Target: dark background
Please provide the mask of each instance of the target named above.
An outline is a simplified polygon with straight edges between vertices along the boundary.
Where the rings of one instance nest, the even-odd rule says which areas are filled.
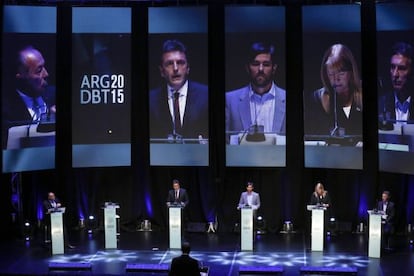
[[[306,206],[316,181],[322,181],[332,196],[334,214],[339,222],[349,223],[353,230],[359,222],[367,222],[366,210],[374,207],[383,189],[389,189],[397,209],[397,231],[403,232],[407,223],[412,223],[414,211],[414,177],[410,175],[378,172],[378,147],[377,124],[371,124],[377,121],[377,77],[375,15],[375,5],[369,1],[362,1],[361,60],[362,65],[363,91],[373,91],[364,95],[364,170],[304,169],[303,138],[303,112],[301,107],[303,98],[303,61],[301,7],[305,4],[333,3],[335,1],[280,1],[286,8],[286,69],[287,111],[287,147],[286,168],[225,168],[224,119],[225,64],[224,1],[209,1],[208,66],[208,81],[210,89],[210,167],[150,167],[149,162],[148,127],[148,93],[131,93],[132,167],[72,169],[71,164],[71,105],[61,105],[71,102],[71,89],[67,82],[71,75],[70,39],[71,7],[66,3],[58,3],[57,66],[56,82],[58,91],[58,118],[56,148],[56,170],[9,174],[2,174],[0,194],[2,225],[9,230],[26,220],[36,222],[39,203],[45,198],[48,191],[52,189],[67,207],[67,216],[71,225],[76,225],[80,215],[102,217],[101,204],[106,201],[118,202],[121,207],[119,211],[123,227],[136,226],[142,219],[150,219],[155,227],[165,228],[167,211],[164,203],[173,178],[178,178],[190,194],[189,216],[191,222],[204,222],[218,220],[219,231],[231,231],[239,216],[236,205],[247,180],[253,181],[262,198],[260,212],[266,220],[271,233],[281,230],[284,220],[291,220],[296,229],[307,230],[308,213]],[[136,61],[131,64],[132,76],[131,91],[148,91],[148,45],[142,41],[147,41],[147,2],[129,2],[133,9],[132,24],[132,47],[131,60]],[[17,213],[18,223],[12,224],[11,213]],[[278,5],[273,1],[262,1],[270,5]]]
[[[73,48],[72,61],[73,71],[72,94],[73,98],[72,109],[72,118],[73,144],[94,144],[117,143],[130,143],[130,111],[131,85],[130,81],[131,57],[131,38],[130,34],[73,34]],[[107,94],[109,103],[104,105],[102,97],[102,102],[98,104],[89,103],[85,104],[80,104],[80,93],[83,76],[87,74],[89,81],[92,74],[100,76],[105,74],[110,75],[124,75],[124,104],[112,103],[112,93]],[[94,54],[94,48],[97,43],[106,49]],[[95,88],[82,88],[90,91]],[[112,134],[108,134],[108,130],[112,130]]]

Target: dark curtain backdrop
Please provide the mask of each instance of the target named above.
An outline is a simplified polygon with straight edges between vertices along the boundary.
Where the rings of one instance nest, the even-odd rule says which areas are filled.
[[[224,127],[224,94],[225,89],[224,66],[224,42],[223,3],[216,1],[209,4],[209,78],[211,111],[210,118],[210,167],[149,167],[148,125],[148,95],[144,93],[132,93],[132,167],[72,169],[71,150],[71,106],[70,67],[71,57],[65,53],[70,52],[70,4],[58,3],[58,43],[57,55],[61,57],[57,62],[57,82],[59,103],[56,148],[56,170],[20,173],[22,212],[17,214],[19,223],[28,220],[36,224],[41,201],[45,199],[48,191],[54,191],[67,207],[67,217],[71,225],[76,226],[81,216],[95,215],[100,221],[103,216],[101,206],[106,200],[120,203],[119,216],[126,230],[134,230],[143,219],[150,219],[157,229],[165,229],[167,218],[165,200],[173,178],[178,178],[190,194],[189,217],[191,222],[218,222],[219,231],[232,231],[235,223],[240,219],[236,208],[240,194],[245,189],[246,181],[253,181],[257,192],[261,194],[262,206],[259,212],[264,217],[271,233],[281,230],[284,220],[291,220],[296,229],[307,230],[309,217],[306,205],[317,181],[322,181],[331,195],[333,203],[333,215],[340,221],[349,223],[353,230],[359,222],[366,222],[367,217],[366,210],[374,207],[384,189],[390,190],[397,209],[397,231],[404,231],[407,223],[414,223],[414,176],[382,172],[378,172],[377,134],[376,123],[376,93],[364,93],[364,170],[344,170],[303,168],[303,113],[296,106],[303,101],[301,30],[301,1],[286,1],[287,34],[286,39],[286,82],[288,115],[287,120],[287,168],[225,168]],[[133,80],[132,91],[148,91],[147,75],[148,62],[146,57],[147,47],[142,38],[147,38],[146,3],[131,3],[133,10],[132,46],[137,50],[132,52],[132,75],[144,76]],[[362,64],[366,63],[373,66],[363,66],[364,91],[376,91],[376,78],[375,31],[375,5],[362,0]],[[1,217],[7,230],[14,231],[11,213],[17,212],[13,200],[14,187],[11,183],[12,174],[2,174],[0,187]]]

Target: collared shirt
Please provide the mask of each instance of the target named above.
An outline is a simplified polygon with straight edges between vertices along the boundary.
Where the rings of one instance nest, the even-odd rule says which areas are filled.
[[[349,107],[344,107],[342,108],[344,113],[345,113],[346,117],[349,119],[350,114],[351,110],[351,106],[347,106]]]
[[[395,96],[395,112],[397,123],[403,124],[407,123],[403,121],[407,121],[409,118],[409,109],[405,112],[401,111],[397,106],[397,104],[399,101],[396,95]],[[406,103],[407,101],[409,105],[410,104],[411,98],[411,96],[409,96],[406,100]]]
[[[26,106],[33,121],[39,121],[41,117],[41,114],[45,114],[47,111],[47,106],[41,96],[40,96],[36,98],[31,97],[18,90],[17,91],[18,93],[24,102]]]
[[[50,201],[52,207],[55,208],[56,208],[56,203],[53,199],[52,201]]]
[[[266,93],[262,95],[257,94],[253,91],[251,85],[249,95],[250,99],[250,109],[251,119],[252,125],[260,125],[264,126],[264,132],[272,132],[273,128],[273,124],[275,108],[276,87],[273,82],[270,90]]]
[[[181,125],[183,124],[183,120],[186,106],[186,101],[188,90],[188,79],[181,88],[177,91],[180,95],[179,96],[179,105],[180,115]],[[167,85],[168,97],[168,103],[172,121],[174,121],[174,92],[176,92],[171,86]]]
[[[253,193],[247,193],[246,200],[247,200],[247,204],[250,206],[254,205],[252,204],[253,202]]]
[[[384,213],[384,215],[382,215],[382,219],[386,219],[387,217],[386,213],[385,215],[387,207],[388,206],[388,202],[383,202],[383,210],[382,210]]]

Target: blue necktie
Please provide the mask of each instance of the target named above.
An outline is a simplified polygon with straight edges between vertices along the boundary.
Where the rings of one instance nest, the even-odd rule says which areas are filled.
[[[407,101],[406,101],[403,103],[402,103],[399,101],[396,102],[397,106],[397,107],[401,112],[406,113],[407,113],[409,106],[410,103]]]

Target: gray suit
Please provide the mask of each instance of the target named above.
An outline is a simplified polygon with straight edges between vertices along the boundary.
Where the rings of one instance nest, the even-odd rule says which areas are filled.
[[[250,89],[250,85],[226,93],[226,131],[246,131],[252,124],[250,109],[250,100],[249,95]],[[284,135],[286,131],[286,91],[283,89],[275,85],[275,107],[272,132],[279,134]]]
[[[256,210],[260,208],[260,198],[259,194],[253,191],[252,190],[252,195],[251,206],[253,210]],[[238,208],[242,208],[243,206],[248,205],[248,200],[247,198],[248,194],[247,192],[243,192],[240,197]]]

